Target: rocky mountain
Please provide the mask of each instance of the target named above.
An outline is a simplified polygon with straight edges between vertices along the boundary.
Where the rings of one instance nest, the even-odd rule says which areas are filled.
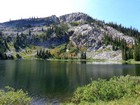
[[[41,18],[33,18],[16,20],[12,20],[7,22],[1,23],[0,24],[0,30],[7,41],[9,46],[15,46],[8,49],[12,49],[10,50],[5,50],[6,54],[12,54],[16,55],[17,53],[21,55],[22,55],[23,51],[30,45],[47,49],[51,49],[56,47],[60,45],[66,44],[65,51],[67,53],[70,49],[69,45],[75,47],[73,48],[80,50],[77,52],[87,52],[87,58],[92,58],[101,59],[101,58],[97,56],[102,54],[103,59],[108,59],[108,55],[111,55],[112,49],[112,47],[108,47],[108,45],[105,45],[104,40],[105,35],[107,35],[115,40],[115,39],[126,40],[126,41],[129,45],[133,45],[135,40],[134,37],[129,36],[104,23],[104,22],[94,19],[88,15],[83,13],[78,12],[80,13],[74,13],[68,14],[58,17],[54,15],[49,17]],[[119,50],[115,51],[117,55],[113,54],[115,55],[109,56],[109,59],[113,57],[117,59],[121,59],[121,52],[122,51]],[[111,51],[106,53],[106,49],[110,49],[107,51]],[[14,43],[16,39],[17,43]],[[35,55],[35,51],[34,50],[34,54],[31,55]],[[115,57],[118,56],[118,58]],[[37,50],[39,49],[34,49]],[[103,51],[104,53],[101,52]],[[96,56],[95,54],[96,51]]]
[[[87,15],[88,14],[80,13],[81,12],[77,13],[67,14],[59,17],[60,22],[67,22],[65,23],[76,22],[76,21],[79,22],[83,23],[86,22],[93,21],[93,18]]]
[[[10,22],[5,22],[0,24],[1,26],[10,27],[32,27],[39,26],[48,25],[46,26],[53,24],[59,24],[60,22],[58,18],[59,17],[57,17],[54,15],[49,17],[43,18],[31,18],[27,19],[13,20],[8,21]]]

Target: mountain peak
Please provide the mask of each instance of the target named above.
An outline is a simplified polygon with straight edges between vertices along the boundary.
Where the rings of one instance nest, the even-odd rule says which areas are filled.
[[[77,13],[74,13],[63,15],[59,17],[60,22],[68,22],[81,21],[89,21],[93,20],[92,17],[91,17],[88,15],[84,13],[80,12],[75,12]]]

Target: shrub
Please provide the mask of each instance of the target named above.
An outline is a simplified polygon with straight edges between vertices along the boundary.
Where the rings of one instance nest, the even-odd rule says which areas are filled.
[[[74,103],[87,102],[94,102],[92,103],[99,101],[109,101],[121,99],[123,97],[127,96],[131,96],[131,98],[134,94],[135,95],[137,90],[140,89],[140,85],[136,85],[138,84],[138,81],[130,78],[130,76],[125,76],[127,77],[115,77],[109,80],[110,81],[99,79],[101,80],[95,81],[94,81],[90,84],[86,86],[78,88],[74,93],[74,95],[72,99],[73,104]]]
[[[31,99],[28,95],[27,93],[23,92],[23,90],[19,90],[15,91],[13,88],[7,87],[6,86],[6,91],[4,90],[0,90],[0,105],[30,105],[31,103]]]
[[[16,55],[17,59],[21,59],[23,57],[21,55],[17,54]]]
[[[80,25],[80,22],[71,22],[72,27],[73,26],[77,26]]]

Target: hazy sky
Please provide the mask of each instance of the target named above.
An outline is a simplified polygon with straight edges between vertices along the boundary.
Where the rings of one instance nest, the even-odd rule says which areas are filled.
[[[0,22],[8,21],[10,19],[12,20],[16,19],[34,17],[46,17],[51,15],[55,15],[59,16],[67,13],[78,12],[83,12],[90,15],[91,17],[99,19],[104,20],[107,22],[111,22],[111,21],[115,22],[120,23],[128,27],[131,26],[135,27],[140,30],[140,0],[1,0],[0,3]]]

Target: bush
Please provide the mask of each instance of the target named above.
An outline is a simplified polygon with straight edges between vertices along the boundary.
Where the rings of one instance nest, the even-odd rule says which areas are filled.
[[[138,84],[138,80],[133,79],[129,76],[125,76],[127,77],[115,77],[109,80],[110,81],[99,79],[101,80],[95,81],[94,81],[90,84],[86,86],[78,88],[75,92],[73,97],[72,100],[73,103],[90,102],[95,103],[93,102],[102,101],[109,101],[121,99],[123,97],[127,97],[131,96],[132,97],[138,93],[136,92],[140,90],[140,85]]]
[[[17,54],[16,55],[17,59],[21,59],[23,57],[21,55]]]
[[[6,86],[6,91],[2,90],[0,90],[0,105],[30,105],[31,103],[31,99],[28,95],[28,94],[23,92],[22,90],[17,90],[16,92],[13,88],[7,87]]]
[[[73,26],[77,26],[80,25],[80,22],[71,22],[70,24]]]

